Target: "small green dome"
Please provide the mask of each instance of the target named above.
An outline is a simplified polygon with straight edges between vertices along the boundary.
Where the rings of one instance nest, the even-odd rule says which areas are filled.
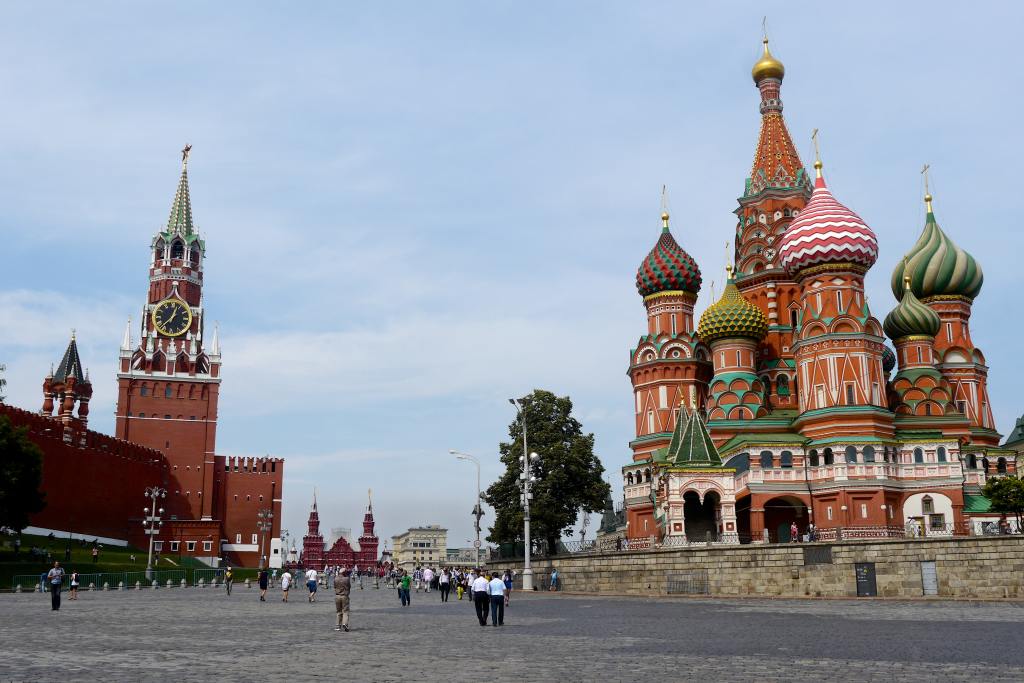
[[[730,277],[721,298],[704,311],[698,325],[698,335],[706,343],[725,338],[750,338],[760,342],[766,335],[768,323],[764,313],[756,306],[745,300]]]
[[[941,321],[937,314],[930,308],[918,300],[913,291],[908,277],[905,282],[902,300],[885,318],[883,327],[887,335],[893,340],[916,335],[934,337],[940,329]]]
[[[895,297],[901,300],[904,292],[904,277],[909,276],[913,293],[919,298],[959,296],[974,299],[980,291],[983,283],[983,275],[981,267],[971,255],[956,245],[942,230],[937,223],[933,213],[929,209],[924,229],[918,241],[892,272],[891,287]]]

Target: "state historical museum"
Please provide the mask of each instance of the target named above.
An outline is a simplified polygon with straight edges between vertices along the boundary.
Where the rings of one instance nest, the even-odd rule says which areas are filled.
[[[986,358],[970,337],[971,305],[982,289],[982,267],[938,226],[926,185],[924,226],[919,239],[890,275],[895,306],[880,324],[864,295],[864,280],[879,255],[879,240],[863,219],[832,195],[818,157],[812,175],[805,170],[785,125],[780,91],[785,69],[771,54],[765,38],[763,55],[751,72],[760,94],[761,125],[752,168],[735,212],[734,255],[722,295],[694,322],[694,304],[703,282],[699,267],[673,237],[666,211],[660,237],[637,271],[636,284],[647,310],[648,330],[631,352],[629,372],[634,392],[636,437],[631,443],[633,462],[623,468],[627,537],[661,543],[788,541],[794,526],[802,537],[813,524],[815,539],[968,533],[995,519],[980,491],[987,478],[1016,472],[1015,451],[1000,447],[988,397]]]
[[[186,555],[212,563],[222,560],[241,566],[257,566],[261,554],[272,563],[281,556],[279,539],[284,461],[276,458],[230,457],[216,454],[216,434],[222,358],[217,329],[211,325],[202,299],[206,245],[193,222],[187,166],[189,147],[183,150],[182,169],[166,227],[154,236],[149,247],[148,289],[135,336],[130,320],[120,348],[115,440],[87,429],[91,381],[81,364],[74,335],[58,368],[47,376],[43,385],[44,401],[40,416],[6,406],[0,408],[15,424],[29,426],[29,437],[43,449],[43,489],[47,495],[47,507],[30,521],[33,527],[127,542],[145,548],[149,542],[142,529],[142,509],[150,503],[143,493],[148,485],[165,488],[163,527],[154,545],[162,555]],[[258,513],[265,510],[272,514],[270,530],[260,531]]]

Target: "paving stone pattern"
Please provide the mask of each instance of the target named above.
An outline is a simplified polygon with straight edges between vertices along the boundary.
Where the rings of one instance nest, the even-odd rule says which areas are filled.
[[[82,593],[78,603],[65,600],[60,612],[51,612],[48,596],[35,594],[0,595],[0,681],[251,681],[255,680],[430,681],[661,681],[694,680],[760,681],[883,680],[941,681],[952,680],[1020,681],[1024,676],[1024,603],[994,602],[706,599],[514,594],[503,628],[479,627],[468,600],[440,603],[439,594],[412,593],[412,607],[400,608],[395,590],[354,590],[351,633],[335,632],[332,598],[311,605],[298,593],[287,606],[277,597],[260,604],[256,590],[238,586],[230,598],[220,589],[198,588]]]

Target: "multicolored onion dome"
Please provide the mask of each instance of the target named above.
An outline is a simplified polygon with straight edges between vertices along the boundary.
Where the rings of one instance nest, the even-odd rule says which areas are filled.
[[[662,213],[663,230],[659,240],[641,264],[637,272],[636,285],[639,292],[644,297],[667,291],[681,291],[697,294],[701,288],[702,278],[698,265],[690,255],[676,242],[669,229],[669,213]]]
[[[875,263],[878,255],[877,237],[858,215],[837,201],[828,189],[820,172],[820,162],[815,162],[818,173],[811,199],[782,236],[779,252],[780,264],[791,276],[805,268],[821,264],[838,263],[853,263],[869,268]]]
[[[904,296],[904,278],[909,277],[912,291],[918,298],[962,296],[973,300],[980,292],[983,282],[982,269],[973,257],[954,243],[939,227],[930,206],[931,196],[927,195],[926,202],[929,206],[924,229],[916,244],[893,271],[891,282],[892,291],[898,300]]]
[[[726,338],[749,338],[760,341],[767,335],[768,322],[763,312],[756,306],[746,301],[736,287],[732,278],[730,278],[721,298],[704,311],[698,323],[698,335],[707,345],[716,340]]]
[[[886,316],[883,325],[886,334],[894,340],[915,335],[933,337],[938,333],[941,325],[941,320],[933,310],[918,300],[911,288],[910,278],[906,277],[904,284],[904,292],[899,304]]]
[[[895,368],[897,361],[895,353],[889,346],[885,345],[883,349],[882,357],[883,371],[887,375]]]
[[[784,65],[770,53],[768,45],[768,39],[766,36],[763,40],[764,51],[762,56],[754,65],[752,69],[752,76],[755,84],[766,78],[773,78],[781,80],[784,78],[785,70]]]

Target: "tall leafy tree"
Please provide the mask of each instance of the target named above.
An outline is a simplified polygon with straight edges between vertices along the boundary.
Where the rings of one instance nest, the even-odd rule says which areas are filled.
[[[7,416],[0,416],[0,527],[6,527],[18,532],[28,526],[30,516],[42,510],[45,506],[45,496],[40,489],[42,477],[42,451],[27,436],[28,427],[16,428]]]
[[[604,468],[593,452],[594,434],[584,434],[581,423],[572,416],[572,403],[570,397],[558,397],[550,391],[537,390],[519,400],[526,423],[527,450],[541,456],[531,464],[531,475],[537,478],[532,488],[531,515],[531,536],[544,542],[551,553],[556,552],[558,540],[574,526],[581,510],[589,513],[602,510],[611,487],[602,479]],[[500,443],[499,448],[506,470],[502,477],[487,489],[484,499],[497,511],[489,540],[496,543],[509,543],[523,540],[523,512],[520,495],[521,458],[524,454],[522,422],[518,416],[509,426],[510,442]]]
[[[989,479],[981,492],[991,501],[991,511],[1006,514],[1011,514],[1016,517],[1018,529],[1024,529],[1024,480],[1012,475]]]

